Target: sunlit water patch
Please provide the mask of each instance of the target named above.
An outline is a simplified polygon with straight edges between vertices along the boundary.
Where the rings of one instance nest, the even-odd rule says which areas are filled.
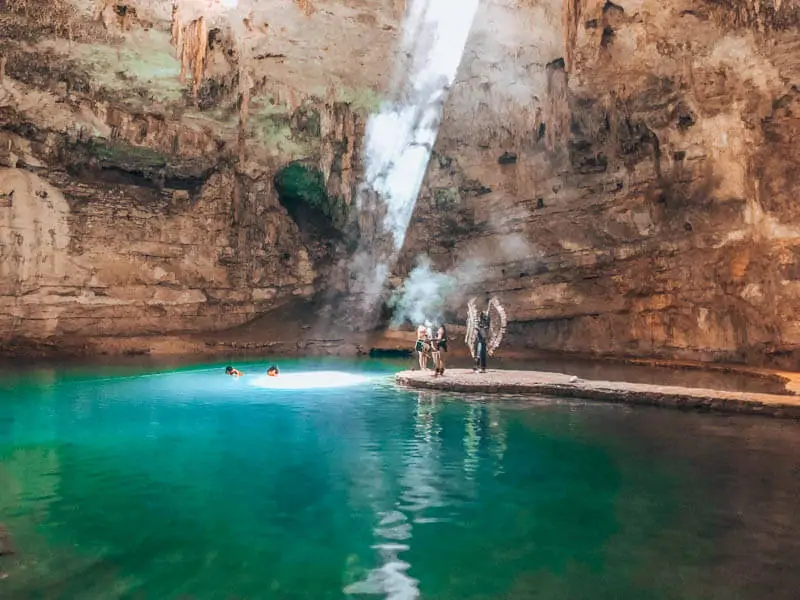
[[[285,373],[275,376],[263,375],[252,378],[249,382],[253,386],[264,389],[283,390],[296,390],[329,389],[357,386],[377,382],[381,377],[337,371],[310,371],[306,372]]]

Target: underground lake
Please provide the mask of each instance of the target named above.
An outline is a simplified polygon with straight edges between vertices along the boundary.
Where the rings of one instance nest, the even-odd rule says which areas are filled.
[[[264,377],[269,361],[235,364],[246,374],[238,379],[224,375],[225,362],[172,367],[66,366],[3,370],[0,383],[0,597],[10,599],[223,598],[258,599],[387,598],[485,599],[578,598],[793,598],[800,585],[800,509],[800,428],[796,422],[753,417],[712,415],[550,398],[462,395],[398,388],[391,377],[401,368],[393,361],[282,359],[279,378]]]

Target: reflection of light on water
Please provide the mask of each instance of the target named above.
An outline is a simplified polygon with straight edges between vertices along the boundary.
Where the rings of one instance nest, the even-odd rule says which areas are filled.
[[[372,546],[380,555],[382,566],[372,570],[364,581],[355,583],[345,588],[345,593],[355,595],[385,595],[388,600],[409,600],[419,597],[418,581],[410,577],[406,572],[410,568],[410,564],[397,558],[400,553],[408,551],[411,547],[400,542],[411,539],[411,525],[404,514],[398,511],[391,511],[381,515],[382,519],[375,530],[375,535],[388,541]]]
[[[413,526],[437,522],[439,518],[427,517],[423,514],[425,510],[444,506],[441,493],[437,486],[441,483],[436,467],[439,463],[438,445],[440,429],[435,422],[437,406],[434,394],[419,392],[415,417],[415,440],[406,460],[406,471],[402,479],[403,489],[400,500],[395,503],[396,509],[379,513],[381,519],[374,531],[376,538],[381,542],[371,547],[379,552],[382,566],[369,572],[365,580],[346,587],[344,592],[350,595],[384,595],[389,600],[412,600],[420,597],[419,582],[407,574],[411,565],[398,557],[400,553],[409,551]]]
[[[312,372],[282,373],[277,377],[272,377],[265,375],[256,377],[250,380],[250,385],[261,388],[282,390],[321,389],[348,387],[360,385],[373,381],[373,377],[357,374],[334,371],[310,371]]]
[[[468,479],[472,479],[475,472],[478,466],[479,460],[478,454],[481,439],[480,430],[480,422],[481,410],[479,406],[471,404],[467,412],[466,418],[464,444],[465,448],[466,456],[464,460],[464,470]]]
[[[384,595],[389,600],[411,600],[419,597],[418,581],[407,574],[410,564],[400,559],[398,554],[409,550],[410,546],[401,542],[411,539],[411,525],[405,515],[398,511],[391,511],[386,513],[380,513],[381,519],[375,531],[376,537],[388,540],[371,547],[379,553],[382,566],[370,571],[365,580],[347,586],[344,590],[345,594],[352,595]]]
[[[503,460],[507,446],[505,429],[501,421],[501,415],[496,405],[491,405],[488,410],[490,422],[489,425],[489,436],[492,442],[491,449],[493,455],[496,461],[495,468],[495,475],[503,473]]]
[[[405,490],[401,497],[405,504],[403,508],[415,514],[415,523],[426,517],[421,512],[431,508],[437,508],[443,506],[441,495],[437,486],[440,482],[436,468],[439,463],[439,456],[437,450],[439,429],[436,425],[435,419],[437,408],[435,395],[420,393],[418,397],[417,410],[415,416],[415,443],[409,454],[407,461],[407,469],[403,479]]]
[[[365,580],[347,586],[344,591],[347,595],[385,595],[388,600],[411,600],[419,597],[418,582],[407,575],[406,571],[410,568],[410,564],[398,559],[398,554],[409,549],[407,545],[395,544],[380,544],[372,547],[379,550],[383,564],[380,568],[372,569]]]
[[[419,437],[422,437],[427,444],[432,443],[432,436],[434,432],[434,416],[436,408],[436,398],[435,393],[425,392],[418,392],[417,411],[415,422],[415,428]]]

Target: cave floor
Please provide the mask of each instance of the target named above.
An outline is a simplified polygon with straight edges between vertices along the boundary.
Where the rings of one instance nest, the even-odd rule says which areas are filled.
[[[414,388],[470,393],[503,394],[526,394],[585,399],[619,403],[656,406],[716,412],[756,414],[800,420],[800,396],[788,394],[772,394],[752,392],[739,392],[672,386],[666,386],[616,381],[584,380],[568,374],[538,371],[502,370],[489,370],[485,373],[474,373],[468,369],[450,369],[441,377],[434,376],[432,371],[404,371],[397,374],[396,379],[399,384]]]

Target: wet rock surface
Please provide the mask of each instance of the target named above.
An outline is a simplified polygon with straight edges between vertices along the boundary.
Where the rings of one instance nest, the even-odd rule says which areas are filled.
[[[784,395],[749,392],[738,392],[621,382],[585,380],[567,374],[531,371],[490,370],[485,373],[478,373],[465,369],[449,369],[443,376],[435,377],[431,371],[404,371],[396,375],[397,383],[411,387],[456,392],[498,394],[519,394],[562,397],[706,411],[752,414],[791,419],[800,419],[800,397],[788,394]]]

